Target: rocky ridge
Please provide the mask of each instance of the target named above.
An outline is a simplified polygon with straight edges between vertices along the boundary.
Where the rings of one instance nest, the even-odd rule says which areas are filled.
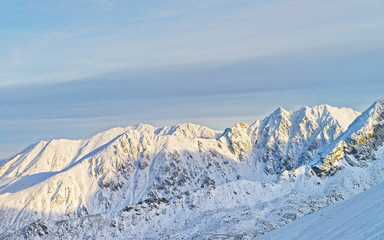
[[[0,197],[2,238],[61,238],[65,237],[86,238],[164,238],[188,238],[197,237],[209,239],[229,237],[250,238],[255,237],[333,203],[349,197],[382,181],[381,167],[382,157],[379,153],[383,144],[382,137],[383,101],[379,101],[362,114],[349,109],[323,105],[312,108],[305,107],[293,113],[280,108],[263,120],[250,125],[240,124],[221,132],[191,123],[161,128],[140,124],[132,127],[111,129],[85,140],[54,140],[33,145],[14,157],[0,164]]]

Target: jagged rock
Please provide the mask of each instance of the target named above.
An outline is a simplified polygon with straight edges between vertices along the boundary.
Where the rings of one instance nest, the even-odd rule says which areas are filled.
[[[27,226],[26,226],[23,231],[25,233],[23,234],[26,239],[34,237],[42,237],[49,234],[49,230],[47,225],[46,222],[40,219],[38,220]]]
[[[305,107],[295,112],[279,109],[263,120],[250,125],[239,123],[223,132],[215,131],[199,125],[189,123],[160,128],[142,124],[126,128],[116,128],[96,135],[86,140],[58,140],[36,143],[1,165],[0,174],[0,238],[26,236],[23,234],[50,239],[73,238],[77,239],[92,238],[140,239],[145,238],[176,239],[209,236],[229,236],[250,239],[324,207],[353,195],[378,183],[384,179],[381,151],[384,139],[382,101],[378,101],[373,107],[356,119],[359,114],[351,109],[339,108],[324,105],[311,108]],[[245,234],[244,225],[253,230]]]

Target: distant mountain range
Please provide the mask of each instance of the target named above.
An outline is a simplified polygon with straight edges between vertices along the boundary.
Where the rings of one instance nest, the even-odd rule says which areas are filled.
[[[327,105],[304,107],[294,112],[279,108],[263,120],[258,120],[251,125],[240,123],[221,132],[200,125],[189,123],[160,128],[144,124],[123,128],[114,128],[83,140],[62,139],[39,142],[30,146],[12,158],[0,161],[0,239],[7,239],[178,239],[253,239],[311,213],[358,194],[384,181],[384,100],[379,100],[362,113],[346,108],[338,108]]]

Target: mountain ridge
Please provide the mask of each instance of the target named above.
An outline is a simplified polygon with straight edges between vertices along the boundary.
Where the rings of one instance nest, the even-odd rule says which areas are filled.
[[[241,236],[245,239],[255,237],[333,203],[352,196],[380,182],[383,178],[374,166],[382,168],[380,158],[376,153],[382,146],[381,132],[368,127],[362,130],[372,132],[371,140],[365,144],[376,144],[375,151],[365,155],[369,160],[354,165],[347,153],[346,161],[340,160],[344,168],[318,173],[314,170],[322,156],[333,149],[333,144],[345,135],[350,125],[359,118],[364,126],[371,123],[380,128],[376,123],[382,117],[368,114],[371,108],[361,114],[351,109],[322,105],[311,108],[304,107],[296,111],[289,111],[279,108],[270,115],[249,125],[240,123],[221,132],[196,124],[186,123],[168,127],[156,127],[146,124],[139,124],[129,127],[111,129],[82,140],[54,140],[33,145],[12,158],[0,168],[0,208],[3,214],[0,229],[6,229],[0,236],[19,237],[41,232],[46,238],[65,238],[65,233],[59,233],[57,227],[65,222],[66,230],[81,238],[87,236],[88,231],[78,232],[75,227],[88,216],[100,222],[107,221],[116,222],[102,233],[113,232],[118,239],[127,236],[140,239],[146,236],[165,238],[170,237],[215,236],[212,229],[223,235]],[[244,235],[240,226],[248,221],[253,223],[252,232]],[[370,145],[354,145],[356,152],[363,153]],[[383,101],[376,101],[377,109],[383,105]],[[207,223],[211,228],[203,227],[199,221]],[[214,225],[208,224],[209,219],[218,224]],[[238,223],[229,225],[231,219]],[[86,227],[95,230],[87,222]],[[226,215],[232,211],[232,218]],[[366,178],[361,183],[359,178]],[[192,229],[189,223],[194,222]],[[46,226],[48,233],[43,232]],[[348,173],[356,173],[349,177]]]

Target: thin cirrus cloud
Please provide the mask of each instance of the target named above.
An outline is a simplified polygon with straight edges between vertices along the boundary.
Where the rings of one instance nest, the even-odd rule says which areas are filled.
[[[1,63],[3,84],[31,81],[50,81],[79,79],[125,68],[145,68],[149,66],[232,60],[256,57],[336,44],[352,42],[356,44],[363,44],[367,41],[381,43],[384,37],[382,26],[384,18],[381,13],[382,5],[379,1],[356,1],[271,1],[267,3],[257,3],[250,1],[239,3],[232,1],[213,1],[203,4],[207,1],[166,1],[163,5],[154,0],[153,6],[144,4],[135,4],[129,1],[125,2],[110,1],[111,6],[104,9],[98,3],[90,2],[99,6],[96,10],[91,6],[70,2],[69,7],[58,6],[56,10],[62,10],[57,18],[50,15],[52,23],[41,29],[36,25],[43,23],[43,18],[32,25],[33,32],[22,28],[6,29],[2,32],[8,36],[5,40],[6,47]],[[371,35],[376,34],[374,39],[362,33],[366,31]],[[76,5],[80,9],[70,13]],[[56,22],[58,26],[50,26]]]
[[[0,3],[0,104],[0,158],[7,158],[25,146],[35,141],[60,137],[73,138],[83,138],[106,128],[146,122],[157,125],[167,125],[185,121],[196,122],[220,129],[239,121],[251,122],[268,114],[278,105],[293,110],[299,106],[327,103],[332,105],[352,107],[361,111],[379,97],[383,90],[382,78],[384,71],[380,64],[384,61],[384,27],[383,2],[374,0],[304,1],[216,1],[121,1],[93,0],[89,1],[44,2],[40,1],[28,2],[23,6],[7,3]]]

